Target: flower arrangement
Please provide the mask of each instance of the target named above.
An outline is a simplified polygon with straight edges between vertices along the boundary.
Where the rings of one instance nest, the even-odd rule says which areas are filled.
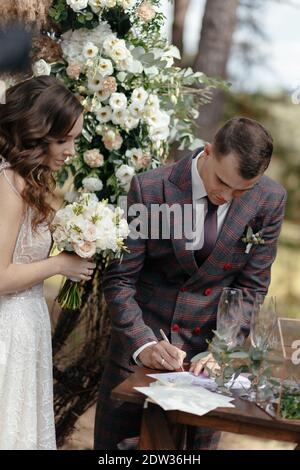
[[[115,203],[118,197],[127,193],[133,175],[160,165],[168,158],[171,144],[175,141],[179,142],[181,149],[187,148],[194,149],[202,143],[194,137],[197,129],[196,122],[199,106],[210,101],[212,88],[223,85],[218,80],[210,79],[200,72],[194,73],[191,68],[184,69],[174,66],[174,60],[181,58],[178,49],[167,42],[160,32],[165,18],[159,10],[160,0],[54,0],[49,14],[59,25],[63,34],[59,40],[63,55],[62,61],[51,65],[51,72],[61,79],[78,97],[85,109],[85,118],[82,136],[78,141],[77,153],[59,173],[57,177],[59,185],[63,185],[70,174],[74,176],[74,191],[83,189],[95,192],[99,199],[106,198]],[[35,64],[35,69],[49,73],[49,64]]]
[[[128,224],[123,217],[123,211],[119,208],[115,208],[109,207],[107,201],[99,201],[94,193],[83,193],[78,197],[77,201],[67,205],[56,213],[55,217],[52,224],[53,235],[53,239],[59,250],[65,250],[70,252],[74,252],[79,256],[83,258],[101,257],[101,261],[107,264],[110,259],[121,258],[122,254],[126,249],[124,241],[129,232]],[[81,304],[80,292],[80,288],[77,282],[67,279],[58,296],[58,301],[63,308],[74,309],[80,308]]]

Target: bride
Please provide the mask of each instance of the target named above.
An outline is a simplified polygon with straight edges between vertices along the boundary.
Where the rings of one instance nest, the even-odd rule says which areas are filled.
[[[56,449],[53,406],[51,331],[48,309],[43,295],[43,281],[51,276],[59,274],[79,280],[89,280],[96,265],[73,254],[62,253],[50,258],[51,236],[49,228],[54,212],[52,207],[54,186],[52,172],[58,170],[65,160],[74,153],[74,141],[81,132],[83,123],[83,108],[75,96],[53,77],[44,76],[29,79],[7,90],[5,104],[0,104],[0,305],[0,449]]]

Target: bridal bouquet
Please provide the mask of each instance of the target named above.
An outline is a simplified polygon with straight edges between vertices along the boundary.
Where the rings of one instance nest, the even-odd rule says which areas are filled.
[[[82,193],[76,201],[59,210],[56,214],[52,224],[53,235],[53,239],[58,249],[76,253],[79,256],[83,258],[90,258],[94,257],[102,260],[106,264],[112,259],[116,259],[121,258],[123,252],[127,250],[124,241],[129,233],[129,228],[127,222],[123,217],[124,211],[118,207],[116,208],[109,206],[106,200],[99,201],[94,193]],[[80,289],[79,283],[71,279],[67,279],[59,293],[58,300],[61,307],[74,310],[80,308],[81,304]]]

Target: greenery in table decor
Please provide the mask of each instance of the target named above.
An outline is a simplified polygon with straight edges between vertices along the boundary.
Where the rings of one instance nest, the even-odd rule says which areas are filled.
[[[288,419],[296,419],[300,420],[300,384],[295,382],[291,384],[284,383],[283,386],[281,395],[280,399],[279,414],[281,418]]]
[[[214,378],[218,386],[218,391],[227,394],[231,394],[230,390],[237,377],[242,373],[248,371],[247,362],[249,356],[247,350],[240,346],[233,347],[229,347],[226,338],[226,334],[222,334],[215,330],[213,330],[214,335],[213,339],[209,342],[208,350],[196,356],[194,360],[204,358],[211,353],[213,357],[220,367],[221,368],[212,374],[209,366],[205,366],[206,371]]]

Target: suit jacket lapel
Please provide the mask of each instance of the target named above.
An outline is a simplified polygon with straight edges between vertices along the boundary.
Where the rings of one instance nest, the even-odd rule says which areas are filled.
[[[166,204],[170,207],[175,204],[179,206],[174,210],[174,220],[171,224],[170,231],[171,238],[176,258],[182,267],[191,277],[198,269],[192,250],[187,250],[186,247],[189,242],[184,229],[184,213],[189,222],[187,223],[192,224],[192,187],[191,174],[192,154],[190,154],[186,157],[182,158],[179,162],[174,165],[171,173],[164,183],[165,198]],[[181,233],[181,236],[175,236],[177,230],[177,235]]]

